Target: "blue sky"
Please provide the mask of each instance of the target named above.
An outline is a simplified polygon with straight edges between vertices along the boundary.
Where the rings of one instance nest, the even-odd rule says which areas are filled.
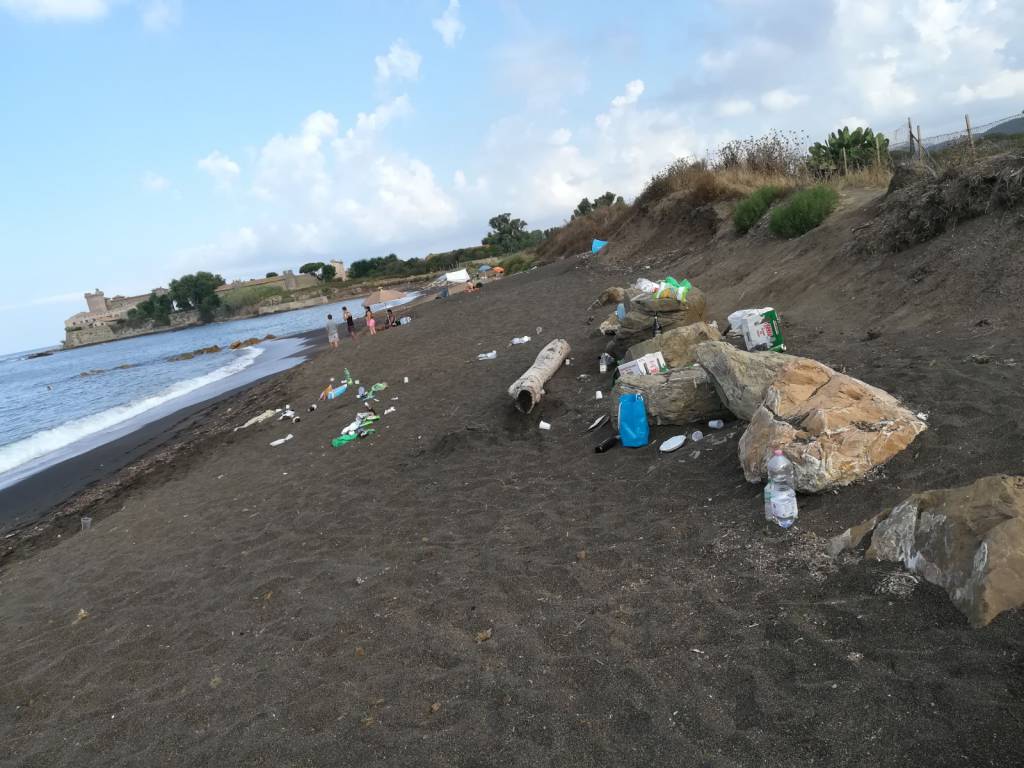
[[[630,198],[652,173],[680,155],[701,155],[724,140],[779,128],[819,137],[843,123],[867,123],[887,133],[913,115],[927,134],[955,130],[966,111],[977,124],[1024,109],[1024,12],[1012,0],[837,0],[809,5],[795,0],[699,0],[665,3],[408,0],[404,2],[156,0],[0,0],[0,264],[0,354],[59,342],[64,318],[85,308],[81,293],[99,286],[109,295],[140,293],[196,268],[219,272],[227,278],[250,277],[324,258],[355,259],[395,252],[405,258],[478,242],[491,215],[507,210],[541,228],[561,222],[580,198],[612,190]]]

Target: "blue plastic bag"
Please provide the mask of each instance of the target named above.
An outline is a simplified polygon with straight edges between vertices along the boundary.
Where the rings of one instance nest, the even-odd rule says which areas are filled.
[[[592,253],[596,253],[609,243],[607,241],[597,239],[593,239],[592,244]]]
[[[649,441],[649,428],[644,400],[642,395],[634,393],[620,394],[619,403],[619,435],[621,444],[625,447],[642,447],[647,445]]]

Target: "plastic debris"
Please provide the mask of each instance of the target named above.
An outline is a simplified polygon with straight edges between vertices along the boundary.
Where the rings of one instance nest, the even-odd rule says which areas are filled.
[[[594,449],[595,453],[602,453],[607,451],[619,443],[619,435],[613,435],[600,443]]]
[[[242,425],[238,427],[235,427],[233,431],[244,429],[267,420],[271,418],[278,413],[278,410],[273,409],[269,409],[250,419]]]
[[[545,421],[541,420],[538,425],[541,430],[550,430],[551,428],[551,424]]]
[[[392,406],[390,407],[389,407],[385,410],[383,415],[388,415],[395,412],[396,411],[396,407]]]
[[[677,435],[665,440],[659,447],[660,452],[666,453],[675,451],[682,447],[686,440],[686,435]]]
[[[600,416],[587,428],[587,432],[592,431],[610,420],[607,414]]]
[[[704,439],[704,435],[700,430],[696,430],[691,434],[690,438],[692,442],[699,442]]]
[[[523,336],[521,337],[514,337],[511,342],[512,345],[518,345],[527,343],[531,341],[531,336]]]
[[[724,428],[724,421],[719,419],[715,419],[708,422],[709,428],[717,430]]]
[[[595,400],[599,400],[603,399],[603,394],[601,390],[597,390],[595,393]]]
[[[478,360],[491,360],[496,359],[497,355],[496,349],[491,351],[492,352],[478,354],[477,357]]]
[[[292,439],[293,435],[289,433],[286,437],[275,440],[270,443],[270,446],[275,447],[279,446]]]

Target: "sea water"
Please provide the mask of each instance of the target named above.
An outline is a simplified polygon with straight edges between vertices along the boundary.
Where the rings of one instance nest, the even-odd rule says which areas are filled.
[[[29,357],[30,351],[0,356],[0,488],[9,485],[44,467],[121,436],[154,419],[302,361],[303,344],[297,339],[272,340],[240,350],[227,349],[231,342],[270,334],[280,337],[322,328],[328,312],[340,318],[342,305],[361,309],[361,297],[353,297],[340,302],[294,311],[211,324],[62,351],[43,357]],[[171,361],[172,356],[215,345],[222,347],[222,352],[198,355],[189,360]],[[410,301],[419,294],[414,294],[390,307]],[[281,405],[268,402],[267,408]]]

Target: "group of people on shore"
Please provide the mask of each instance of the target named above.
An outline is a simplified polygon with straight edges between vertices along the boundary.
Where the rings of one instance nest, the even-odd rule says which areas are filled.
[[[329,344],[333,348],[338,348],[340,341],[339,337],[338,324],[334,319],[332,314],[328,314],[326,324]],[[342,306],[342,312],[348,335],[353,341],[357,341],[358,334],[355,328],[355,318],[346,306]],[[367,307],[364,314],[365,325],[371,335],[377,335],[377,322],[373,312]],[[387,308],[386,313],[385,328],[398,327],[399,321],[391,308]]]

